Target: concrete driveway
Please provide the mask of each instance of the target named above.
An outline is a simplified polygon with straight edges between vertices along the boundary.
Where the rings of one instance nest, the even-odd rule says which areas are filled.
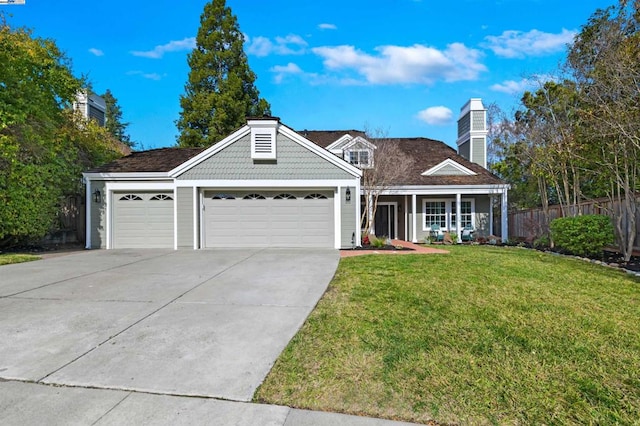
[[[249,401],[280,353],[302,324],[325,290],[337,267],[339,255],[335,250],[254,249],[193,251],[133,250],[89,251],[34,262],[0,267],[0,379],[82,387],[145,392],[157,394],[212,397],[236,401]]]

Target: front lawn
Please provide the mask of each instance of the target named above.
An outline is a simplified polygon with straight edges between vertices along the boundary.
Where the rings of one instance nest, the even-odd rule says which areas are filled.
[[[299,333],[295,336],[255,395],[255,401],[312,409],[420,422],[476,424],[635,424],[640,418],[640,281],[618,271],[572,259],[516,248],[465,246],[448,248],[450,255],[376,255],[344,258],[329,289]]]
[[[26,254],[0,254],[0,266],[9,264],[26,262],[40,259],[40,257],[34,255]]]

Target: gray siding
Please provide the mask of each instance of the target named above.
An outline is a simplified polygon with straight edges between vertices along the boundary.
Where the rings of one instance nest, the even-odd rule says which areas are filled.
[[[463,171],[462,171],[451,165],[446,165],[439,170],[432,174],[432,175],[437,176],[459,176],[466,175],[468,174]]]
[[[277,138],[277,161],[252,161],[251,154],[250,135],[245,136],[208,159],[182,174],[178,179],[183,180],[220,179],[224,180],[267,179],[281,180],[320,179],[353,179],[353,176],[312,152],[278,133]]]
[[[459,155],[468,160],[470,159],[470,141],[468,140],[458,146],[458,149]]]
[[[99,190],[102,195],[102,201],[99,205],[91,200],[91,216],[90,220],[91,226],[91,248],[106,248],[106,198],[105,183],[102,181],[91,181],[91,191]]]
[[[359,225],[356,221],[356,207],[358,194],[354,193],[356,192],[354,187],[350,187],[351,193],[351,202],[347,203],[346,200],[346,188],[342,187],[339,195],[341,204],[341,213],[340,211],[341,219],[341,248],[352,248],[352,238],[355,231],[356,236],[360,232]]]
[[[461,137],[470,131],[470,113],[468,113],[458,120],[458,137]]]
[[[187,187],[178,187],[176,191],[177,233],[177,242],[178,248],[193,248],[194,244],[193,213],[193,188]]]
[[[485,130],[485,112],[483,111],[472,111],[472,130],[475,131],[481,131]]]
[[[484,138],[472,138],[472,147],[473,149],[471,161],[475,162],[475,163],[485,167],[485,155],[486,143]]]

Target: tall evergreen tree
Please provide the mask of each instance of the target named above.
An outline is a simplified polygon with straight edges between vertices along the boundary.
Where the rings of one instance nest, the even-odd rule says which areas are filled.
[[[108,132],[118,140],[132,148],[136,144],[130,140],[130,135],[125,131],[129,124],[130,123],[122,121],[122,111],[117,100],[110,90],[108,88],[105,93],[101,97],[105,100],[106,106],[106,121],[105,126]]]
[[[211,146],[244,124],[246,116],[259,116],[270,115],[270,106],[267,101],[259,97],[259,92],[254,84],[256,76],[249,67],[247,57],[243,49],[244,37],[239,27],[236,17],[225,4],[225,0],[213,0],[205,5],[196,39],[196,47],[187,58],[190,70],[184,93],[180,99],[182,110],[176,124],[180,133],[178,137],[178,144],[184,147]]]

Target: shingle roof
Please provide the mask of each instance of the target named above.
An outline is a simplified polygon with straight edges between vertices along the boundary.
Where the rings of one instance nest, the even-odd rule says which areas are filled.
[[[378,146],[388,143],[397,144],[400,150],[412,159],[411,172],[393,184],[398,186],[411,185],[471,185],[504,184],[502,180],[484,168],[463,158],[451,147],[440,141],[421,137],[407,138],[367,138],[365,132],[357,130],[311,131],[305,130],[298,133],[320,146],[325,148],[346,134],[356,137],[361,136]],[[161,148],[146,151],[136,152],[88,171],[92,173],[168,172],[207,149],[205,148]],[[422,176],[423,172],[441,163],[449,158],[478,174],[470,176],[449,175]]]
[[[397,144],[400,150],[412,159],[411,172],[403,178],[391,184],[398,186],[411,185],[472,185],[501,184],[505,182],[484,168],[463,158],[452,148],[443,142],[423,137],[403,138],[368,138],[363,131],[353,130],[312,131],[306,130],[298,133],[322,147],[326,147],[346,134],[356,137],[361,136],[378,146],[387,143]],[[474,175],[452,175],[422,176],[422,173],[446,160],[448,158],[477,173]]]
[[[111,162],[88,171],[90,173],[106,173],[149,172],[168,172],[181,164],[194,157],[207,148],[161,148],[145,151],[135,152]]]

